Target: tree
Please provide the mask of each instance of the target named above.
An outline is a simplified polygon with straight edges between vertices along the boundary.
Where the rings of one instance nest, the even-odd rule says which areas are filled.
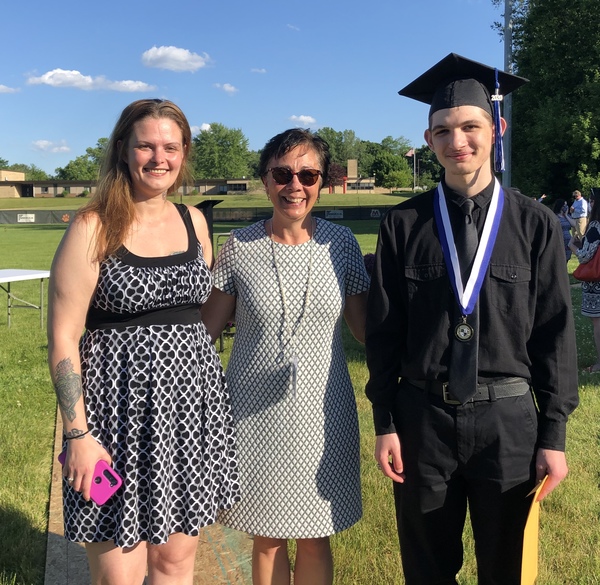
[[[86,181],[93,181],[98,179],[99,173],[106,147],[108,142],[108,138],[100,138],[95,147],[87,147],[85,155],[82,155],[69,162],[66,166],[55,170],[56,178],[65,180]]]
[[[584,190],[600,184],[600,19],[596,0],[531,0],[517,3],[521,10],[515,22],[515,69],[518,74],[530,79],[530,82],[515,92],[513,100],[513,183],[529,194],[556,193],[566,196],[577,188]]]
[[[193,140],[194,145],[193,164],[195,177],[201,179],[209,179],[220,178],[225,179],[245,177],[249,175],[249,161],[248,140],[240,129],[231,129],[219,123],[211,123],[210,129],[200,132]]]
[[[353,159],[361,160],[362,152],[362,142],[356,135],[354,131],[350,130],[344,130],[342,133],[342,138],[341,161],[337,161],[341,165],[345,167],[347,166],[347,161]]]
[[[42,181],[51,179],[51,177],[44,171],[35,165],[34,164],[28,165],[19,163],[16,163],[6,168],[12,171],[21,172],[25,174],[25,180],[30,181]]]
[[[361,157],[358,162],[359,172],[362,176],[367,176],[372,177],[374,174],[373,165],[376,158],[384,149],[381,144],[369,141],[362,141],[361,147],[362,153]]]
[[[342,161],[343,141],[343,136],[342,132],[337,131],[329,127],[322,127],[314,133],[320,137],[328,143],[332,163],[333,162],[346,165],[347,161]]]
[[[341,165],[337,163],[331,163],[329,170],[328,177],[328,181],[327,185],[332,187],[342,185],[347,172],[346,167]]]
[[[511,0],[512,42],[513,50],[516,51],[522,46],[523,28],[523,24],[527,16],[529,8],[529,0]],[[504,37],[504,22],[495,22],[492,27],[497,30],[500,36]],[[506,0],[492,0],[492,4],[500,8],[506,6]]]
[[[385,178],[391,173],[396,171],[401,172],[405,172],[410,177],[409,184],[403,186],[412,186],[412,170],[404,156],[397,156],[388,151],[382,150],[375,158],[372,169],[375,176],[375,184],[378,186],[384,186]]]
[[[334,162],[344,167],[347,167],[347,160],[354,159],[360,160],[362,155],[362,141],[356,136],[355,132],[351,130],[337,131],[329,127],[325,127],[316,131],[316,134],[322,138],[328,143],[332,162]]]
[[[398,156],[405,155],[411,148],[411,144],[409,140],[401,136],[395,139],[391,136],[387,136],[381,141],[381,145],[383,149],[394,154]]]
[[[391,171],[383,177],[381,184],[382,187],[389,188],[391,192],[395,188],[407,188],[413,186],[413,176],[409,169],[404,169],[402,170],[397,170]]]
[[[9,164],[8,160],[4,159],[1,156],[0,159],[0,169],[8,169]]]
[[[415,149],[417,160],[418,177],[417,180],[418,185],[425,187],[430,187],[438,183],[441,178],[443,171],[442,167],[437,160],[436,156],[427,145],[422,146],[422,147]]]
[[[259,169],[260,159],[261,154],[262,150],[257,151],[249,151],[248,156],[248,160],[249,176],[250,176],[256,179],[260,179]]]

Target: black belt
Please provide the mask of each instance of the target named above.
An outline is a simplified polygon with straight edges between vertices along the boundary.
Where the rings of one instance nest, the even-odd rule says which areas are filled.
[[[122,330],[131,326],[146,327],[154,325],[173,325],[180,324],[187,325],[201,322],[200,304],[187,304],[153,309],[136,313],[113,313],[92,306],[88,310],[85,327],[90,331],[108,329]]]
[[[530,389],[530,385],[526,379],[518,377],[509,377],[483,384],[478,384],[476,394],[466,402],[490,401],[494,401],[502,398],[520,396],[526,394]],[[406,382],[420,389],[425,390],[435,395],[442,397],[445,403],[453,405],[462,404],[452,394],[448,387],[448,383],[438,381],[405,379]]]

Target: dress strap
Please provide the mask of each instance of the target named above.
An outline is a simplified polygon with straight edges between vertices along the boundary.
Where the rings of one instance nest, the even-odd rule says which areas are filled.
[[[188,237],[188,252],[198,248],[197,247],[198,241],[192,219],[187,205],[178,203],[174,203],[185,225]]]

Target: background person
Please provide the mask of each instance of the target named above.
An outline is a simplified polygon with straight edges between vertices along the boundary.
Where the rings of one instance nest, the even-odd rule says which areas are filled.
[[[287,539],[297,539],[294,585],[332,584],[333,570],[329,536],[353,525],[362,517],[358,425],[354,394],[343,351],[341,322],[343,316],[357,340],[364,341],[366,292],[369,282],[358,243],[349,229],[312,216],[311,212],[329,172],[330,155],[328,145],[319,137],[303,129],[290,129],[272,138],[261,152],[259,171],[274,213],[270,219],[233,232],[219,254],[215,271],[215,288],[202,314],[213,339],[217,338],[230,315],[235,311],[236,332],[227,374],[238,437],[241,491],[241,502],[219,517],[225,525],[253,534],[253,584],[290,584]]]
[[[212,251],[205,219],[199,210],[167,201],[167,193],[178,188],[186,174],[191,142],[190,126],[180,109],[168,100],[137,100],[123,110],[109,141],[95,198],[78,213],[59,246],[51,270],[48,329],[50,370],[63,420],[66,450],[63,487],[65,535],[69,540],[85,542],[94,584],[142,584],[148,565],[148,584],[191,583],[199,528],[214,521],[218,509],[232,505],[237,495],[237,473],[233,449],[233,425],[219,358],[201,321],[199,307],[210,294]],[[99,459],[109,462],[123,479],[123,487],[102,507],[89,501],[93,469]]]
[[[582,282],[582,299],[581,314],[586,317],[590,318],[592,322],[594,339],[597,355],[596,363],[586,367],[584,371],[591,373],[595,373],[600,372],[600,282]],[[590,202],[591,208],[589,224],[580,247],[576,245],[573,238],[569,243],[569,248],[577,257],[580,263],[586,263],[591,261],[598,252],[600,244],[600,205],[596,204],[595,199],[591,198]]]
[[[381,225],[368,304],[366,347],[370,377],[366,392],[372,402],[377,439],[375,456],[384,474],[393,480],[398,529],[406,585],[454,584],[463,562],[462,534],[468,506],[474,537],[479,585],[520,585],[523,532],[530,501],[526,496],[536,482],[549,475],[539,498],[548,495],[568,473],[564,450],[567,417],[577,404],[575,337],[568,278],[564,266],[564,245],[558,220],[546,207],[512,189],[502,188],[492,172],[491,153],[493,146],[498,170],[502,169],[502,144],[497,142],[507,126],[491,98],[499,82],[501,92],[507,94],[527,80],[506,74],[451,53],[399,93],[431,105],[425,139],[445,171],[438,188],[414,197],[390,210]]]
[[[588,202],[583,197],[580,191],[576,190],[572,194],[574,199],[570,208],[571,216],[575,221],[576,224],[573,236],[580,240],[582,239],[587,227],[588,207]]]
[[[576,226],[576,222],[572,219],[568,213],[569,209],[565,199],[560,198],[555,201],[553,208],[553,211],[556,215],[561,225],[565,247],[566,261],[568,262],[571,257],[570,243],[572,238],[571,232]]]

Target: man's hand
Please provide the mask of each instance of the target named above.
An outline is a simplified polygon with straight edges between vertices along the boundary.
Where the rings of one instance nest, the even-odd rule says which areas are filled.
[[[538,449],[536,456],[536,481],[539,482],[547,475],[549,475],[536,501],[542,501],[547,495],[551,493],[566,476],[568,472],[568,468],[566,460],[565,452],[547,449]]]
[[[390,434],[380,435],[376,437],[375,458],[381,471],[388,477],[394,481],[400,483],[404,482],[403,464],[401,454],[401,447],[399,437],[395,432]]]

